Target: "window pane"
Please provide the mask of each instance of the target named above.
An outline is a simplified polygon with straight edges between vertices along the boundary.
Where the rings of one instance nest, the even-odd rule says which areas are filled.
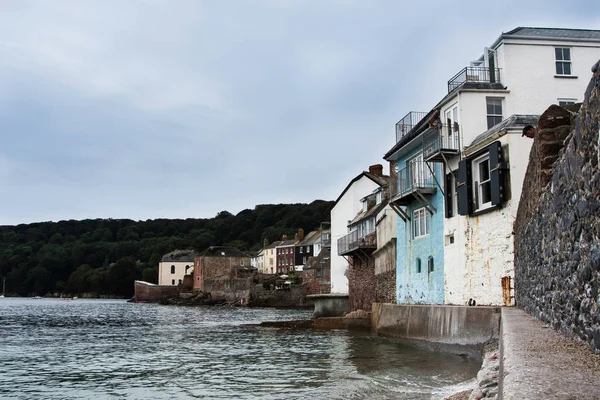
[[[488,182],[482,183],[481,186],[481,204],[485,204],[491,202],[491,184],[488,180]]]
[[[480,181],[483,182],[489,180],[490,175],[489,174],[489,160],[485,160],[479,163],[479,173]]]
[[[561,62],[556,62],[556,74],[559,75],[563,74],[563,63]]]
[[[556,60],[563,60],[562,55],[562,49],[560,48],[555,48],[555,52]]]
[[[570,75],[571,73],[571,64],[569,63],[563,63],[563,73],[566,75]]]
[[[562,50],[563,60],[571,60],[570,53],[570,49],[568,48],[563,48]]]
[[[492,103],[490,102],[488,102],[487,107],[487,114],[489,114],[487,115],[494,114],[494,108]]]
[[[487,116],[487,127],[488,129],[492,128],[495,124],[494,120],[495,121],[494,117]]]

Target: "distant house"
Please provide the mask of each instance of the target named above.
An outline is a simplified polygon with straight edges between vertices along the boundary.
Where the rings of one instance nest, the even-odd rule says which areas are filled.
[[[277,274],[285,274],[294,271],[294,253],[296,240],[287,240],[284,235],[284,239],[276,246],[276,252]]]
[[[294,267],[296,271],[302,271],[307,262],[308,258],[315,256],[314,250],[316,241],[320,239],[321,232],[317,231],[313,231],[309,233],[309,234],[302,238],[298,235],[298,242],[295,247],[295,265]]]
[[[263,274],[274,274],[278,273],[277,268],[277,258],[276,247],[283,241],[277,241],[270,244],[265,240],[263,255]]]
[[[353,220],[362,209],[362,204],[360,200],[372,193],[377,189],[387,185],[388,177],[383,175],[383,168],[381,164],[369,166],[369,172],[364,171],[351,180],[336,200],[334,205],[330,212],[331,222],[331,293],[348,293],[348,280],[347,276],[348,262],[340,252],[338,248],[341,239],[349,233],[349,228],[348,223]]]
[[[307,287],[307,294],[323,294],[330,293],[331,289],[331,276],[330,253],[330,247],[323,247],[318,255],[317,255],[308,259],[303,271],[303,282]]]
[[[263,273],[264,273],[264,249],[260,249],[260,250],[254,253],[251,257],[251,265],[256,268],[258,272]]]
[[[211,292],[208,287],[208,283],[212,288],[217,281],[224,283],[239,277],[244,277],[256,269],[251,266],[251,261],[249,256],[243,252],[233,247],[225,246],[211,246],[194,259],[194,289],[201,290],[205,292]]]
[[[189,250],[175,250],[163,256],[159,264],[158,285],[169,285],[171,286],[183,284],[184,276],[193,273],[194,259],[198,254],[196,251],[187,249]]]

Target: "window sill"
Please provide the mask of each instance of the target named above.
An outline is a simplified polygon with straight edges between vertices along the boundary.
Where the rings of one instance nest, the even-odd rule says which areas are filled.
[[[487,208],[477,210],[471,213],[469,216],[473,217],[487,213],[491,211],[497,210],[501,207],[497,205],[492,205],[494,206],[486,207]]]
[[[555,78],[570,79],[577,79],[578,77],[579,76],[571,75],[554,75]]]
[[[416,240],[428,237],[430,235],[428,234],[424,235],[418,236],[417,237],[413,237],[413,240]]]

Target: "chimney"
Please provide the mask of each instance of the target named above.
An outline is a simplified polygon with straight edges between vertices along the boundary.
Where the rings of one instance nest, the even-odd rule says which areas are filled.
[[[282,241],[286,241],[288,240],[288,236],[285,234],[283,234],[282,239]]]
[[[269,243],[267,239],[265,237],[263,244],[263,248],[266,249],[268,247]]]
[[[371,165],[369,168],[369,173],[376,176],[383,176],[383,167],[381,164],[377,164],[375,165]]]
[[[297,233],[296,235],[296,239],[298,243],[304,239],[304,230],[301,228],[299,228]]]

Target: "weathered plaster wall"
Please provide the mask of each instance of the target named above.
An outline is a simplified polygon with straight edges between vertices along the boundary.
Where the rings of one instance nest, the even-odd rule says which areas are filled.
[[[414,239],[412,235],[412,221],[405,222],[398,217],[397,258],[397,288],[396,299],[399,304],[444,304],[444,247],[443,243],[444,239],[444,212],[443,197],[438,187],[434,194],[427,197],[437,211],[431,217],[431,226],[429,235]],[[422,207],[419,203],[415,202],[406,209],[411,218],[414,210]],[[434,257],[434,271],[430,272],[428,268],[428,256]],[[416,265],[416,258],[421,258],[421,273],[417,272]],[[440,168],[436,165],[436,175],[440,177]]]
[[[527,173],[529,184],[524,188],[515,225],[515,240],[516,298],[518,306],[565,334],[586,341],[596,352],[600,353],[600,231],[600,178],[598,146],[600,111],[600,68],[597,62],[592,70],[593,77],[585,94],[585,101],[577,115],[572,116],[567,112],[551,106],[540,119]],[[568,133],[564,148],[560,150],[562,137]],[[558,154],[558,159],[552,169],[550,164]]]
[[[489,142],[482,142],[481,149],[495,141],[500,141],[505,160],[509,162],[508,186],[507,201],[501,208],[476,216],[455,215],[451,218],[445,219],[445,248],[444,252],[445,290],[445,303],[463,305],[473,300],[479,305],[511,305],[509,292],[505,298],[502,288],[502,279],[506,277],[514,278],[514,241],[513,228],[525,172],[527,167],[532,140],[522,136],[520,127],[503,132],[503,136],[491,138]],[[454,243],[450,243],[449,235],[453,235]]]

